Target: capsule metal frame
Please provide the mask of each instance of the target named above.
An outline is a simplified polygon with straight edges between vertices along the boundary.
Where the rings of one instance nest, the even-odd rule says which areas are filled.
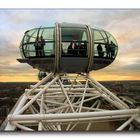
[[[113,62],[116,57],[118,51],[118,47],[117,43],[115,39],[111,34],[106,31],[102,30],[103,29],[92,28],[88,25],[77,24],[69,23],[55,23],[55,27],[42,27],[26,31],[22,41],[21,42],[20,46],[20,50],[22,57],[22,59],[16,59],[20,62],[23,63],[27,63],[33,67],[45,72],[64,73],[78,73],[83,72],[87,73],[93,70],[98,70],[103,68],[107,66]],[[34,51],[30,52],[30,48],[33,48],[33,46],[35,42],[35,38],[36,38],[43,35],[44,38],[48,34],[44,35],[45,34],[44,30],[48,31],[48,29],[52,29],[53,38],[51,41],[45,40],[45,45],[49,47],[49,43],[52,43],[53,49],[53,54],[49,56],[45,51],[45,57],[36,56],[35,53],[35,48],[34,46]],[[62,54],[63,45],[66,43],[74,43],[79,45],[77,45],[78,47],[77,52],[81,52],[79,51],[80,45],[85,42],[86,46],[86,51],[87,51],[85,56],[78,55],[76,56],[69,56]],[[36,31],[36,35],[34,37],[34,41],[30,41],[32,36]],[[81,40],[85,32],[86,40]],[[114,46],[110,47],[110,51],[109,46],[112,41],[114,45]],[[97,48],[100,43],[100,50],[97,50],[99,48]],[[108,46],[108,48],[107,49],[104,47]],[[42,33],[39,33],[41,29]],[[111,54],[113,52],[113,56],[111,56]],[[34,56],[30,55],[32,54],[34,53]],[[29,35],[28,36],[29,33],[33,33]],[[113,51],[111,53],[111,48]],[[100,39],[95,39],[98,38]],[[96,51],[95,50],[96,47]]]

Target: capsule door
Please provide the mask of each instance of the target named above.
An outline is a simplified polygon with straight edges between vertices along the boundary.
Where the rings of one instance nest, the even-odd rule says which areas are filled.
[[[62,25],[61,30],[61,54],[60,67],[60,71],[63,72],[73,73],[84,72],[86,71],[88,60],[88,54],[87,52],[89,44],[88,40],[87,31],[86,27],[63,27]]]

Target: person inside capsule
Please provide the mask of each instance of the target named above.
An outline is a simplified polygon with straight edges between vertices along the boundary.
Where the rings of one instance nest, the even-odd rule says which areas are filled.
[[[37,36],[35,43],[34,43],[36,54],[37,57],[41,57],[45,56],[44,49],[45,43],[45,39],[44,41],[43,36],[39,37]]]
[[[78,49],[79,53],[79,56],[83,56],[83,57],[87,55],[87,44],[85,40],[83,43],[82,42]]]
[[[109,44],[107,43],[105,46],[106,54],[106,58],[109,58],[110,56],[109,48]]]
[[[112,40],[109,46],[111,47],[109,47],[110,51],[110,58],[114,58],[115,56],[115,54],[116,46],[113,42]]]
[[[68,55],[75,56],[79,55],[78,54],[78,47],[75,42],[71,42],[69,46],[68,45],[68,50],[67,51]]]
[[[98,55],[101,59],[104,55],[103,49],[101,44],[99,43],[97,47]]]
[[[111,44],[107,44],[105,45],[106,53],[106,58],[109,58],[114,59],[115,55],[116,48],[117,46],[116,47],[115,42],[114,44],[112,40],[110,43]]]

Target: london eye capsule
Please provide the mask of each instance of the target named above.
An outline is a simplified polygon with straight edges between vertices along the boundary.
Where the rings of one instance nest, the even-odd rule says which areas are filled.
[[[87,25],[67,23],[56,23],[54,26],[50,27],[42,27],[36,28],[26,31],[20,45],[20,50],[22,57],[23,58],[17,59],[17,60],[22,63],[27,63],[32,66],[32,67],[40,70],[41,71],[47,72],[62,73],[72,73],[87,72],[94,70],[98,70],[103,68],[107,66],[113,62],[117,54],[118,48],[117,42],[116,41],[114,37],[108,32],[102,29],[93,28]]]

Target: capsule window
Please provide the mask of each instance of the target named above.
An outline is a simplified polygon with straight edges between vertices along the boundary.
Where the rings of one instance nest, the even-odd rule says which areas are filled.
[[[114,59],[116,57],[117,51],[118,48],[117,43],[113,36],[109,33],[105,31],[101,30],[93,29],[92,31],[94,39],[94,57],[107,59]]]
[[[87,57],[87,45],[88,47],[87,35],[86,28],[69,28],[63,27],[61,28],[62,42],[61,47],[62,53],[61,53],[63,57]]]
[[[33,29],[29,31],[26,32],[24,37],[21,43],[21,44],[23,51],[24,56],[29,58],[30,57],[47,57],[54,56],[54,27],[49,27],[51,28],[43,28]]]

